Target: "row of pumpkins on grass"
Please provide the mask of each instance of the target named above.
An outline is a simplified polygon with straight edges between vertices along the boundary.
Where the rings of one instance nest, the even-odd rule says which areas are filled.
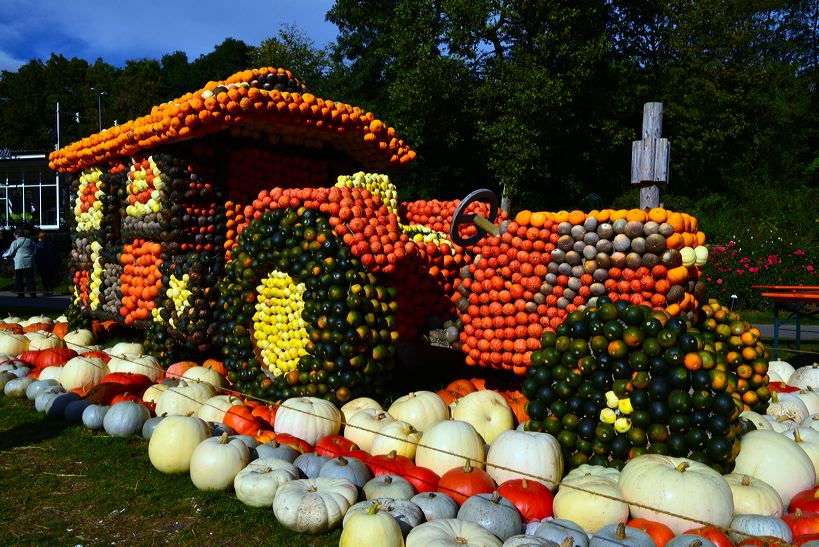
[[[0,381],[7,396],[26,397],[50,417],[83,422],[87,427],[117,436],[144,435],[153,467],[164,473],[189,473],[194,484],[202,490],[234,490],[239,499],[251,507],[271,507],[281,524],[298,532],[320,533],[343,525],[342,544],[417,545],[442,539],[489,545],[548,545],[570,541],[574,545],[700,545],[761,544],[760,535],[772,541],[804,543],[819,534],[819,500],[816,484],[819,444],[818,395],[808,389],[787,393],[792,387],[812,388],[819,367],[794,370],[784,362],[771,363],[773,386],[780,391],[767,416],[744,414],[758,429],[745,434],[734,474],[723,476],[706,466],[687,459],[653,455],[635,457],[622,471],[586,464],[564,475],[563,457],[557,441],[549,434],[513,429],[513,414],[507,402],[491,389],[468,393],[449,406],[434,392],[418,392],[397,399],[386,411],[373,399],[359,398],[338,409],[327,401],[306,397],[289,399],[277,408],[246,401],[229,392],[218,394],[227,384],[218,363],[179,363],[165,371],[135,343],[121,343],[109,348],[94,347],[93,333],[77,331],[88,339],[80,341],[66,333],[59,340],[74,347],[38,347],[37,330],[15,335],[4,327],[0,337]],[[12,353],[8,337],[30,341]],[[25,320],[15,324],[25,330]]]

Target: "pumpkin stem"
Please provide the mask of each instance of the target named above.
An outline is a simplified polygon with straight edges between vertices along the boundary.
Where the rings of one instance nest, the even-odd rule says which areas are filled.
[[[528,483],[526,479],[524,477],[521,481],[521,487],[525,489],[529,488],[528,487]]]
[[[397,455],[397,454],[396,450],[392,450],[387,454],[387,458],[391,459],[395,459]]]
[[[625,528],[625,524],[621,522],[620,521],[617,526],[614,537],[616,538],[614,539],[622,540],[626,538]]]
[[[499,504],[501,498],[500,494],[496,491],[494,491],[490,500],[491,502],[495,504]]]
[[[391,475],[384,475],[384,484],[391,484],[393,479]]]
[[[798,519],[802,517],[802,513],[801,508],[796,508],[795,512],[794,510],[794,515],[796,519]]]
[[[341,456],[340,455],[337,459],[337,461],[338,465],[343,466],[349,465],[348,464],[348,460],[345,458]]]
[[[779,402],[779,398],[776,391],[775,393],[775,391],[771,393],[771,400],[773,403],[777,403]]]
[[[799,432],[799,430],[798,428],[793,430],[794,434],[794,440],[796,443],[800,443],[804,442]]]
[[[747,475],[743,475],[742,477],[741,484],[744,486],[749,486],[750,484],[750,477]]]
[[[454,538],[454,542],[455,544],[464,545],[468,544],[468,540],[462,537],[459,536]]]
[[[675,469],[681,473],[686,471],[689,466],[690,468],[690,463],[686,461],[682,461]]]
[[[369,516],[370,515],[375,515],[377,512],[381,504],[377,501],[372,504],[372,505],[368,511]]]
[[[470,473],[472,472],[472,468],[471,461],[468,459],[467,459],[464,466],[464,472],[466,473]]]
[[[560,545],[560,547],[574,547],[574,540],[573,536],[566,536],[562,541]]]
[[[693,540],[689,547],[702,547],[703,544],[701,540]]]
[[[222,444],[223,445],[228,443],[229,437],[228,433],[226,432],[222,434],[220,438],[220,444]]]
[[[315,485],[311,485],[307,487],[306,491],[312,493],[316,492],[318,490],[316,486]]]

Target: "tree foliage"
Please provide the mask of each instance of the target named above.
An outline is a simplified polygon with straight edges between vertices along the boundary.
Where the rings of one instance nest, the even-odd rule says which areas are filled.
[[[629,182],[631,141],[639,138],[643,102],[663,101],[665,110],[663,134],[672,140],[670,184],[661,194],[666,204],[682,204],[696,213],[700,203],[706,218],[723,204],[746,204],[731,210],[744,221],[760,211],[776,211],[789,230],[799,218],[813,225],[819,178],[819,32],[819,0],[589,0],[337,0],[326,17],[340,29],[337,41],[321,49],[297,27],[286,26],[256,47],[228,38],[210,53],[190,62],[183,52],[171,52],[159,60],[137,59],[115,68],[100,59],[93,63],[54,55],[0,75],[0,147],[48,149],[53,145],[54,105],[60,101],[62,143],[96,130],[98,94],[89,88],[107,91],[100,101],[105,126],[147,113],[150,107],[249,66],[283,66],[292,70],[315,94],[365,107],[392,125],[419,153],[414,165],[393,175],[405,196],[454,198],[482,185],[509,193],[515,202],[550,209],[638,204]],[[786,193],[800,199],[767,202]],[[798,207],[789,217],[785,207]]]

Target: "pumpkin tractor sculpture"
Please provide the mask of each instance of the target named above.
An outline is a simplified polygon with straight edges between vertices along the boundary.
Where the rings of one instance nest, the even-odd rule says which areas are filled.
[[[644,380],[647,387],[655,355],[644,349],[635,365],[626,358],[639,337],[628,329],[656,317],[662,331],[668,321],[675,325],[674,348],[686,325],[679,317],[717,313],[703,304],[700,270],[708,255],[695,218],[669,211],[520,212],[513,220],[498,208],[494,193],[483,189],[461,200],[399,202],[396,187],[380,172],[410,164],[417,154],[390,127],[358,107],[315,97],[285,69],[247,70],[156,107],[144,116],[87,137],[51,154],[51,168],[73,176],[74,223],[72,320],[98,318],[145,329],[146,349],[168,364],[185,358],[220,355],[236,390],[272,400],[311,394],[339,404],[361,395],[381,393],[395,362],[396,342],[413,340],[426,331],[439,328],[470,365],[511,371],[523,377],[535,429],[556,429],[552,417],[581,416],[606,391],[618,392],[619,401]],[[626,340],[611,374],[584,370],[601,352],[564,339],[601,341],[595,335]],[[560,431],[573,433],[583,452],[594,453],[576,424],[561,424]],[[596,377],[594,395],[580,394],[579,379]],[[606,323],[620,315],[631,338]],[[750,408],[766,396],[763,391],[741,403]],[[679,354],[704,350],[689,343]],[[553,408],[556,400],[579,408]],[[736,393],[756,392],[746,385]]]

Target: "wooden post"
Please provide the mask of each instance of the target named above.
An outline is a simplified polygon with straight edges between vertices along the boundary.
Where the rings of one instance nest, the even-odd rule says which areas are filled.
[[[665,185],[668,181],[670,146],[669,139],[661,138],[662,128],[663,104],[658,102],[653,102],[644,104],[644,109],[642,129],[642,140],[632,142],[632,160],[631,183],[640,185],[640,209],[647,209],[659,207],[660,203],[659,197],[660,185]]]

